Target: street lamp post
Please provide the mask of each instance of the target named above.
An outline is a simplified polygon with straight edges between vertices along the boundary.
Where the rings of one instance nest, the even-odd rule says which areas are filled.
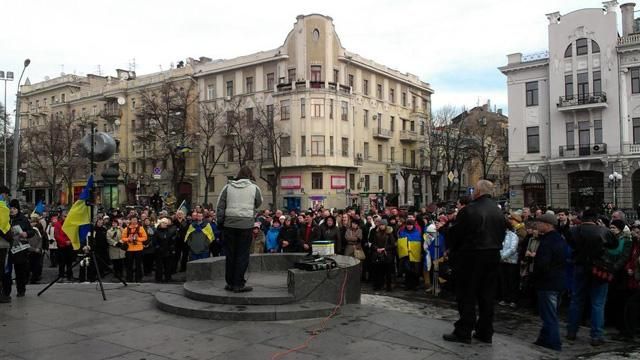
[[[613,204],[616,209],[617,207],[617,188],[619,185],[622,179],[622,174],[618,173],[614,170],[613,173],[612,173],[608,176],[609,180],[613,187]]]
[[[20,89],[20,83],[26,69],[30,63],[30,59],[26,58],[24,61],[23,68],[17,84],[16,114],[15,116],[14,133],[12,159],[11,186],[11,194],[14,198],[18,198],[18,188],[17,184],[18,170],[19,146],[20,142],[20,96],[21,98]]]
[[[10,71],[0,71],[0,80],[4,80],[4,101],[3,106],[4,110],[3,125],[3,144],[4,149],[3,154],[3,184],[7,185],[7,119],[7,81],[13,81],[14,77],[14,73]]]

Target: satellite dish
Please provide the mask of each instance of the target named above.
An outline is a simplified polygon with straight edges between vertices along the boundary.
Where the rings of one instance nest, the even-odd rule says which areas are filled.
[[[123,97],[118,97],[117,99],[117,103],[120,105],[124,105],[126,103],[126,99]]]
[[[128,80],[129,78],[129,74],[126,72],[122,72],[121,77],[122,80]]]
[[[95,132],[94,151],[93,158],[94,156],[94,161],[99,162],[105,161],[112,157],[115,152],[116,148],[116,144],[115,140],[111,136],[106,133],[102,132]],[[83,137],[80,143],[79,149],[82,156],[89,158],[91,155],[91,134],[87,134],[87,135]]]

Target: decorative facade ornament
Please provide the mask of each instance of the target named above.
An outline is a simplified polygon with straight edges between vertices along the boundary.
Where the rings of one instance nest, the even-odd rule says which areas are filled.
[[[560,12],[554,12],[552,13],[546,14],[546,16],[549,22],[549,24],[558,24],[560,20],[561,17]]]

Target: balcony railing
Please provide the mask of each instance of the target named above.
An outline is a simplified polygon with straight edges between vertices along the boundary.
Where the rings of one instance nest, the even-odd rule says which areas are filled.
[[[625,154],[640,154],[640,144],[624,144],[624,150]]]
[[[385,139],[391,139],[392,137],[392,133],[390,130],[381,128],[373,128],[373,136],[374,138]]]
[[[563,96],[559,97],[558,108],[565,108],[586,105],[602,105],[606,106],[607,97],[605,92],[597,92],[595,93],[587,93],[575,95]]]
[[[559,157],[581,157],[588,156],[603,155],[607,153],[607,143],[599,143],[597,144],[591,144],[569,145],[564,145],[559,147]]]
[[[310,88],[315,89],[321,89],[325,88],[325,84],[324,81],[310,81]]]
[[[342,92],[346,93],[350,93],[351,91],[351,87],[349,86],[343,85],[339,85],[339,90]]]
[[[285,91],[291,91],[292,89],[292,83],[281,83],[277,85],[277,90],[278,92]]]
[[[400,141],[409,142],[413,142],[417,141],[418,136],[417,132],[413,131],[403,130],[401,131],[400,132]]]

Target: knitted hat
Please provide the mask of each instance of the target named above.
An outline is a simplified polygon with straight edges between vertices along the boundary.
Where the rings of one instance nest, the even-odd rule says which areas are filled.
[[[546,213],[536,218],[536,221],[545,223],[556,226],[558,222],[556,216],[551,214]]]
[[[10,209],[11,208],[16,208],[19,212],[20,210],[20,202],[16,199],[12,199],[9,204]]]
[[[625,227],[625,223],[621,220],[616,219],[616,220],[611,221],[610,226],[614,226],[620,230],[621,231],[623,231]]]
[[[388,223],[386,219],[381,219],[380,221],[380,225],[386,225],[384,226],[388,225]]]

